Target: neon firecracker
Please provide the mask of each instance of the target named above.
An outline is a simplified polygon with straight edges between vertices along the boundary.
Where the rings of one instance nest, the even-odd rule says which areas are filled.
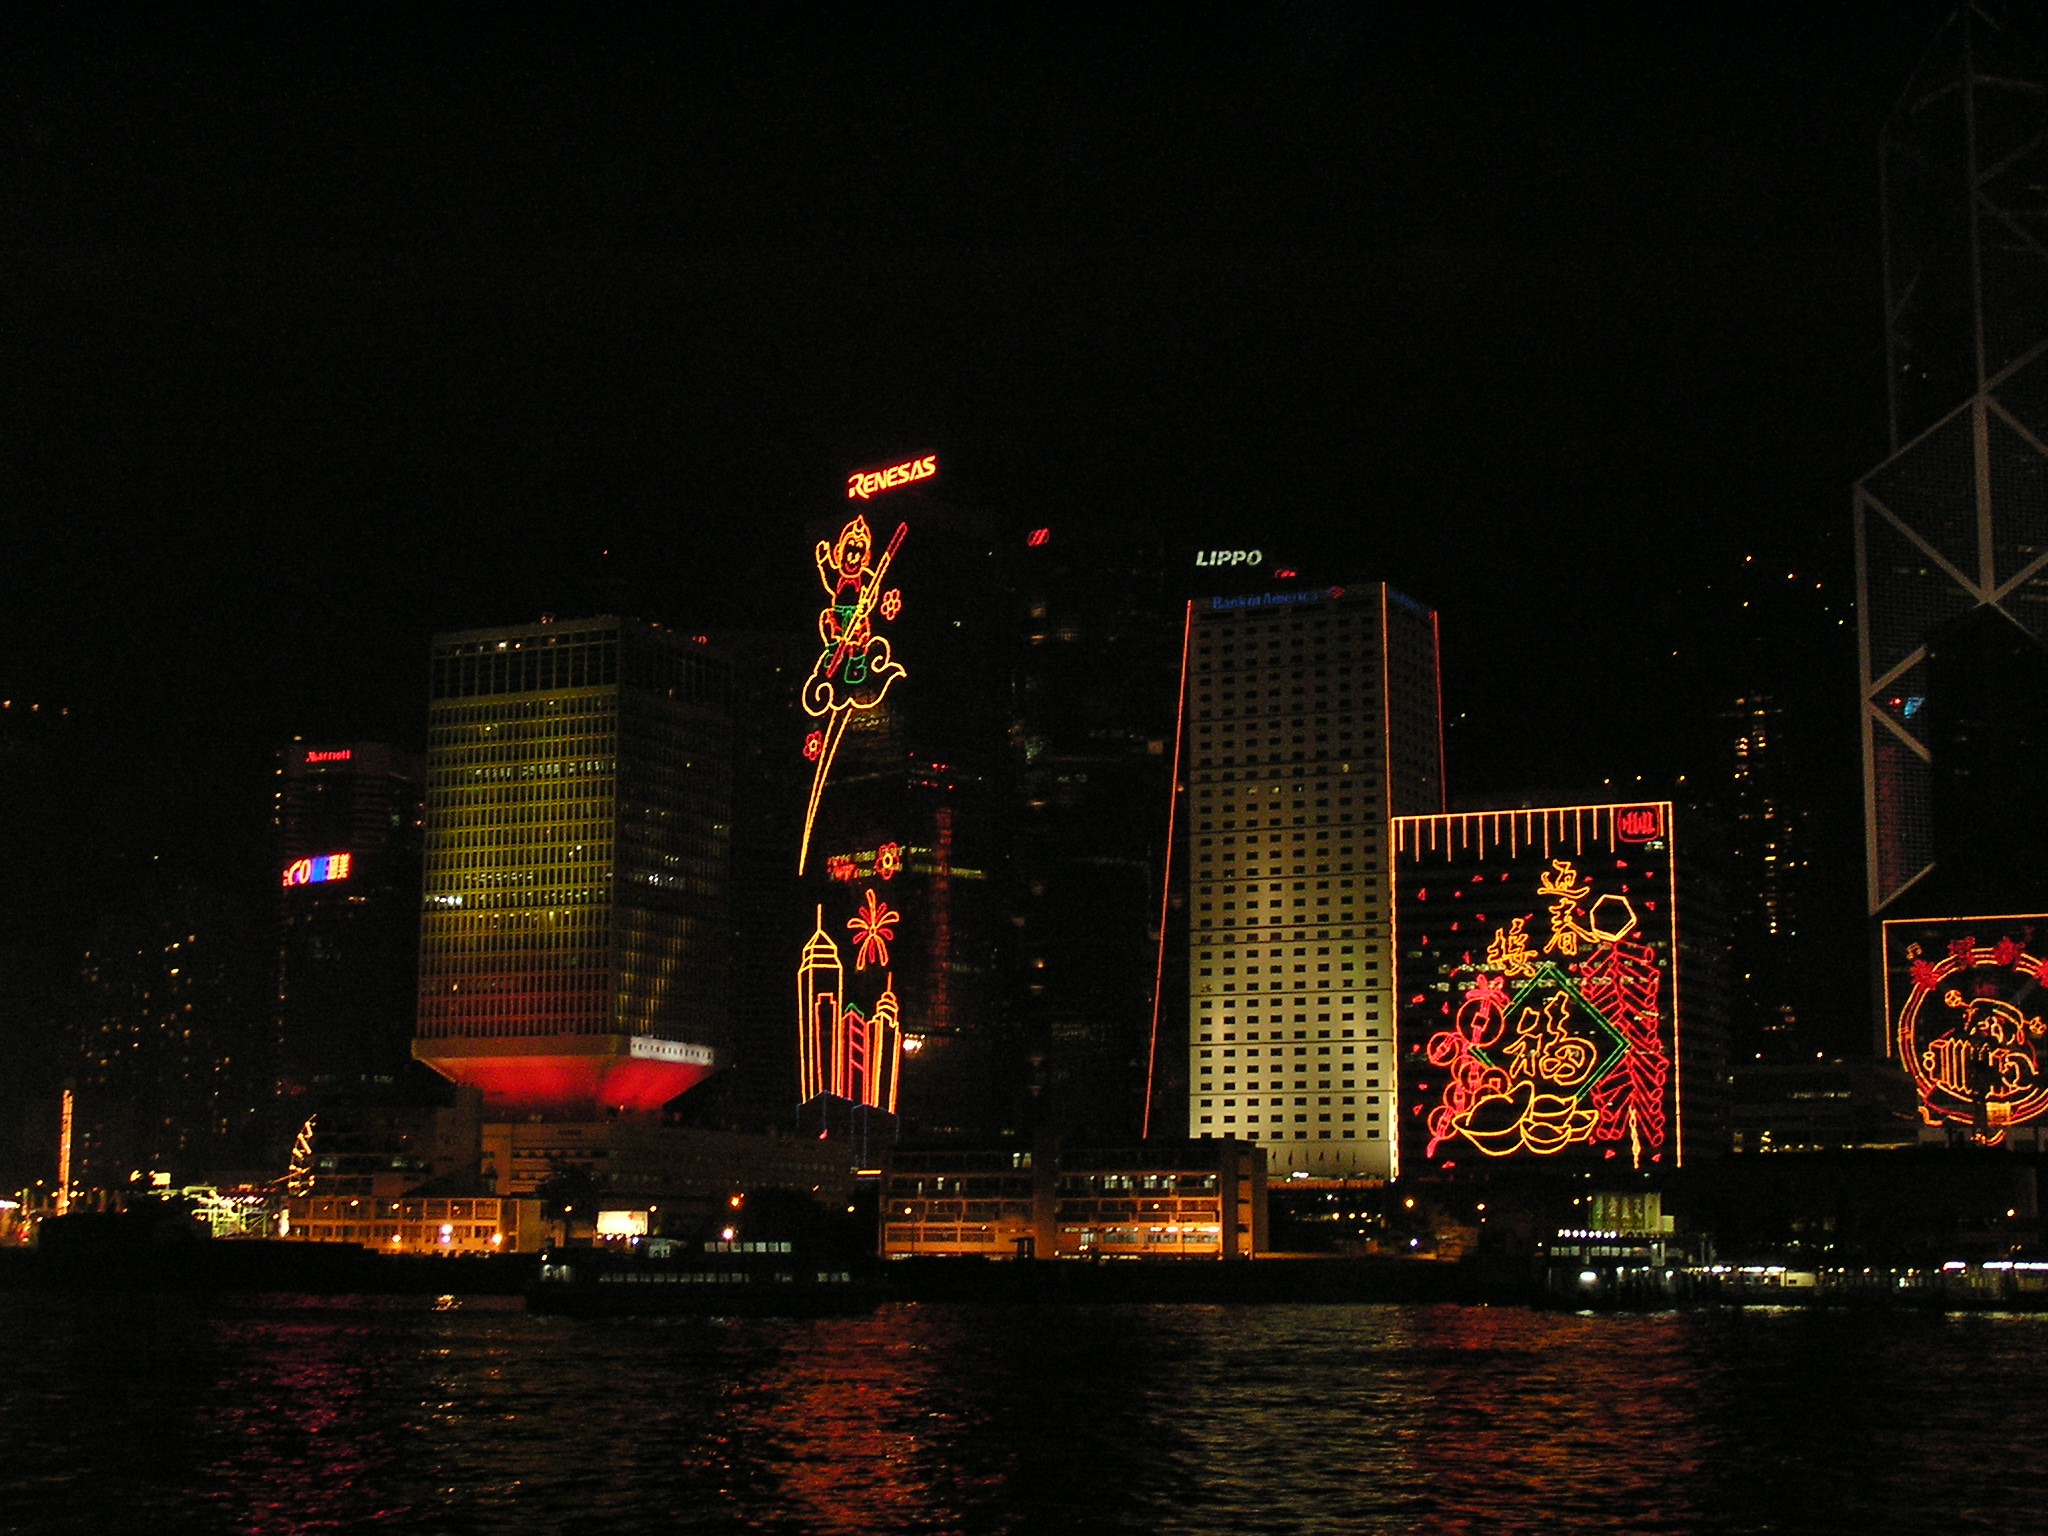
[[[884,971],[882,991],[866,1011],[846,999],[846,969],[838,943],[827,931],[820,906],[813,934],[803,948],[798,974],[801,1098],[805,1104],[822,1093],[895,1114],[903,1044],[892,974]],[[877,910],[872,888],[861,914],[849,924],[861,938],[855,969],[886,965],[886,947],[873,937],[882,930],[880,918],[886,909]]]
[[[2048,962],[2031,952],[2048,916],[2021,916],[1889,921],[1884,925],[1891,1051],[1915,1083],[1922,1124],[1966,1134],[1982,1146],[1999,1145],[2009,1129],[2031,1122],[2048,1110],[2048,1079],[2043,1072],[2043,1054],[2048,1051],[2048,1025],[2043,1016]]]
[[[801,701],[806,714],[825,723],[807,737],[803,751],[815,765],[799,850],[798,873],[804,872],[822,793],[851,715],[878,707],[904,669],[893,659],[888,638],[875,632],[876,620],[892,621],[902,609],[901,593],[884,585],[889,568],[907,533],[907,524],[899,524],[879,560],[872,557],[872,535],[864,517],[857,516],[843,527],[835,543],[820,542],[813,551],[817,572],[828,599],[818,616],[820,654],[802,690]]]

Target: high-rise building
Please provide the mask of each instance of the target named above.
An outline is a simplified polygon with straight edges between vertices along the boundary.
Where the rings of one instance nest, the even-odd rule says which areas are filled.
[[[1166,811],[1181,643],[1179,604],[1168,600],[1164,552],[1154,540],[1076,518],[1015,534],[1017,586],[1010,674],[1013,807],[1005,819],[1011,843],[1014,953],[1008,1004],[1041,1099],[1036,1124],[1050,1127],[1066,1145],[1129,1145],[1141,1134],[1168,822]]]
[[[1784,713],[1775,700],[1763,694],[1737,698],[1729,722],[1719,821],[1727,844],[1724,856],[1731,982],[1734,992],[1737,1055],[1744,1060],[1786,1061],[1799,1053],[1807,987],[1813,968],[1800,943],[1811,837],[1807,809],[1794,792],[1787,769]]]
[[[1382,584],[1341,587],[1292,586],[1196,600],[1188,606],[1178,759],[1184,798],[1189,990],[1186,1124],[1191,1137],[1241,1136],[1263,1146],[1273,1175],[1387,1178],[1395,1172],[1394,978],[1388,826],[1393,816],[1441,812],[1444,792],[1436,614]],[[1155,1101],[1152,1122],[1163,1125],[1172,1111]]]
[[[1999,893],[1926,890],[1904,904],[1953,854],[1941,846],[1936,780],[1955,772],[1983,770],[1983,758],[1942,761],[1943,715],[1979,702],[1942,698],[1929,647],[1937,629],[1978,609],[2019,638],[2048,642],[2048,248],[2037,234],[2048,222],[2048,104],[2041,61],[2023,48],[2015,29],[1978,6],[1962,6],[1946,22],[1886,126],[1881,147],[1891,454],[1854,487],[1869,913],[1902,916],[1911,908],[2013,911]],[[1972,647],[1987,658],[2003,649],[1979,634]],[[1971,733],[1980,747],[1999,738],[1978,728]]]
[[[783,846],[799,877],[800,941],[787,956],[798,1072],[791,1086],[806,1127],[885,1146],[899,1131],[913,1139],[993,1141],[1019,1133],[1019,1094],[1026,1076],[999,996],[1007,912],[1007,852],[1003,814],[1010,764],[1006,704],[1004,575],[991,520],[976,511],[937,503],[913,482],[937,472],[930,469],[851,495],[858,505],[814,527],[808,556],[818,581],[809,659],[798,701],[806,717],[783,750],[805,764],[806,801]]]
[[[729,1014],[731,758],[731,678],[726,662],[695,638],[637,620],[609,617],[440,635],[432,653],[416,1057],[450,1080],[482,1090],[486,1117],[653,1112],[709,1074]]]
[[[416,1011],[421,767],[415,755],[384,743],[310,743],[297,741],[278,751],[274,813],[279,907],[276,1040],[278,1088],[284,1111],[271,1135],[288,1139],[309,1112],[341,1095],[388,1089],[418,1069],[409,1053]]]

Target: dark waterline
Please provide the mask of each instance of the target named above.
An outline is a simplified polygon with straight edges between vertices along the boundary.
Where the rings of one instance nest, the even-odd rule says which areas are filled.
[[[2048,1317],[1776,1312],[1583,1317],[1446,1306],[996,1308],[898,1305],[854,1321],[587,1321],[527,1316],[515,1302],[469,1301],[445,1311],[417,1299],[77,1300],[0,1296],[10,1359],[0,1405],[0,1528],[9,1532],[178,1531],[273,1533],[379,1528],[439,1532],[916,1532],[1122,1529],[1179,1532],[2039,1530],[2048,1506]]]

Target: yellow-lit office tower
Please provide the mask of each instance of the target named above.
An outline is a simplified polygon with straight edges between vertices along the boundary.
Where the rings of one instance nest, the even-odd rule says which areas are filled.
[[[656,1110],[709,1074],[729,1015],[730,666],[697,639],[633,619],[601,618],[448,634],[433,641],[424,841],[424,886],[416,1057],[452,1080],[481,1089],[489,1118],[581,1118]]]
[[[1189,951],[1188,1134],[1194,1138],[1234,1136],[1265,1146],[1272,1177],[1387,1178],[1395,1172],[1396,1075],[1388,827],[1390,816],[1442,811],[1444,798],[1436,615],[1382,584],[1196,598],[1189,611],[1180,747],[1185,803]]]

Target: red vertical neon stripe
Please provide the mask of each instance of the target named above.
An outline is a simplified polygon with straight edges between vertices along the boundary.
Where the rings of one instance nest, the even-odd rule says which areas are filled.
[[[1184,727],[1187,668],[1192,619],[1192,600],[1185,607],[1182,653],[1179,674],[1175,741],[1170,782],[1169,806],[1158,936],[1158,943],[1141,1136],[1149,1139],[1163,981],[1178,789],[1178,777]]]

